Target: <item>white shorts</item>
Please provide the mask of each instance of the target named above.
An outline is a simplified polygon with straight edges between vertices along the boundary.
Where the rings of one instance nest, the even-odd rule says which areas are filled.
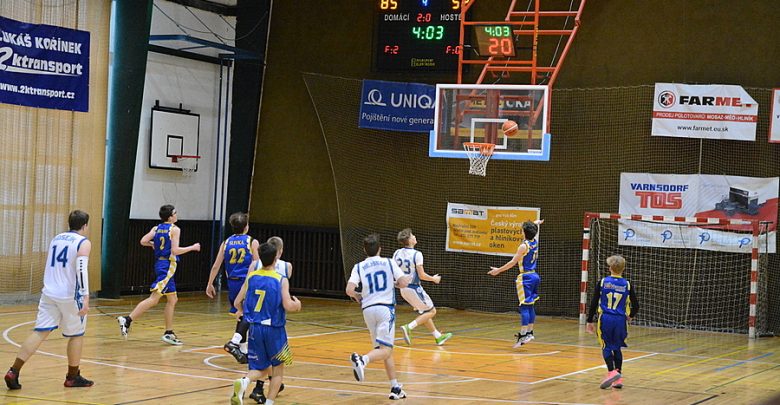
[[[378,348],[382,346],[393,348],[394,344],[395,330],[395,307],[380,304],[367,307],[363,311],[364,320],[369,330],[371,337],[371,341],[374,348]]]
[[[44,294],[41,294],[34,331],[51,331],[60,327],[63,337],[74,337],[84,335],[87,319],[78,315],[79,307],[75,299],[61,300],[55,300]]]
[[[421,314],[434,308],[434,305],[431,299],[421,286],[414,287],[408,287],[400,289],[401,296],[419,313]]]

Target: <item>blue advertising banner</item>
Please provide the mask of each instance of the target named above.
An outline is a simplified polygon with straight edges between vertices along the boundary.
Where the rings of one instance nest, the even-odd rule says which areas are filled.
[[[416,83],[410,83],[368,80],[363,80],[359,125],[360,128],[413,132],[429,132],[433,129],[435,102],[435,86]]]
[[[90,33],[56,26],[24,23],[0,16],[0,102],[26,106],[87,112],[89,103],[89,67]]]

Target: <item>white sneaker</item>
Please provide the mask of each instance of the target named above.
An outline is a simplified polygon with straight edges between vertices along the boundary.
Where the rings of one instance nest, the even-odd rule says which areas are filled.
[[[178,346],[183,345],[183,342],[177,338],[175,334],[171,333],[172,334],[164,334],[161,338],[161,340],[169,344]]]
[[[391,389],[391,391],[389,397],[389,399],[393,400],[397,400],[402,399],[407,397],[406,393],[403,391],[401,386],[396,386]]]
[[[249,384],[249,380],[246,378],[241,378],[234,381],[233,386],[233,394],[230,401],[231,405],[243,405],[243,397],[246,390]]]
[[[353,373],[356,380],[360,382],[364,380],[364,374],[365,364],[361,356],[356,353],[352,353],[351,357],[350,359],[353,365]]]
[[[128,335],[129,325],[127,318],[123,316],[120,316],[116,318],[118,322],[120,330],[121,336],[126,339]]]
[[[513,345],[513,349],[514,349],[521,347],[525,342],[525,338],[526,336],[519,333],[514,335],[517,339],[517,342]]]
[[[526,344],[535,339],[534,335],[530,334],[527,334],[523,339],[523,344]]]
[[[403,338],[406,344],[410,346],[411,344],[411,331],[408,325],[403,325],[402,324],[401,329],[403,333]]]

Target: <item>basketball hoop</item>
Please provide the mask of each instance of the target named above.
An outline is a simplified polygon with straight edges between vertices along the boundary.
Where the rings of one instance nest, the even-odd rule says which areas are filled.
[[[464,142],[463,145],[470,162],[469,174],[475,175],[486,176],[486,167],[488,162],[494,151],[495,144],[489,143]]]
[[[182,176],[189,177],[193,175],[197,169],[198,160],[200,159],[200,156],[192,155],[177,155],[171,157],[173,163],[178,163],[182,171]]]

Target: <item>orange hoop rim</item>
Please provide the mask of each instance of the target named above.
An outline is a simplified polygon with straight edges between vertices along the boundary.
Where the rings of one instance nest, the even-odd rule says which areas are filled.
[[[474,149],[479,148],[479,152],[481,155],[490,156],[494,153],[495,144],[491,143],[469,142],[464,142],[463,144],[465,147],[474,148]]]
[[[172,155],[170,157],[173,163],[177,163],[179,159],[199,159],[202,157],[198,155]]]

